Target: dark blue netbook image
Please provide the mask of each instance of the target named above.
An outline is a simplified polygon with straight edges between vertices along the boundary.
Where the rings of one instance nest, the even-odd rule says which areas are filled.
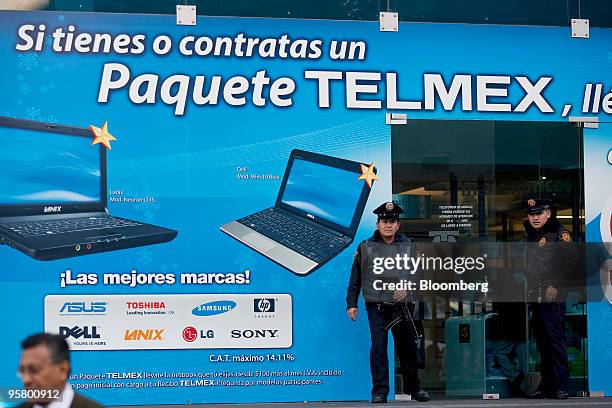
[[[107,169],[105,148],[99,144],[92,145],[93,136],[90,129],[0,116],[0,185],[0,243],[19,250],[35,259],[46,261],[173,241],[178,231],[117,217],[111,216],[107,208]]]

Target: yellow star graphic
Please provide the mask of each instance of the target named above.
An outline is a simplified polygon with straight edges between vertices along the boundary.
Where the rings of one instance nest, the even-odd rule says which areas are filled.
[[[118,140],[108,132],[107,121],[105,121],[101,129],[92,125],[89,126],[89,129],[93,132],[94,136],[94,140],[92,141],[92,145],[102,143],[107,149],[111,150],[110,141]]]
[[[372,185],[372,184],[374,180],[378,180],[379,179],[374,172],[374,163],[373,163],[368,166],[361,164],[361,170],[362,174],[358,177],[358,180],[364,180],[371,189]]]

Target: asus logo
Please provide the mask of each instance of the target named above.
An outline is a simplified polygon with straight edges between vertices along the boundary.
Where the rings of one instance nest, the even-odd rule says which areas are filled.
[[[47,206],[46,208],[45,206],[43,212],[46,213],[56,213],[61,212],[61,210],[62,206]]]
[[[315,219],[315,217],[311,214],[307,213],[306,215],[308,218]]]

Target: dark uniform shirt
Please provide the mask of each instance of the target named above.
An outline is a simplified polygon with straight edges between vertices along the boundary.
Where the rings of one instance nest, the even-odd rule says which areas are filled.
[[[362,265],[361,260],[363,248],[363,243],[368,242],[376,242],[380,243],[385,242],[377,229],[371,238],[360,243],[354,257],[354,261],[352,265],[351,274],[347,291],[346,301],[347,303],[347,309],[352,308],[357,308],[359,294],[362,288],[361,275],[362,275],[361,271]],[[393,243],[394,242],[412,243],[414,241],[403,234],[396,233]]]
[[[552,286],[558,289],[564,285],[564,278],[569,276],[575,266],[575,259],[569,230],[553,218],[549,218],[545,224],[539,229],[533,228],[527,219],[524,223],[526,247],[525,251],[526,267],[526,276],[528,292],[531,296],[542,296],[548,286]]]

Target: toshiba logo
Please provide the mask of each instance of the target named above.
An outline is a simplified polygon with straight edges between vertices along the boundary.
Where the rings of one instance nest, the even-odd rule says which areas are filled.
[[[124,340],[130,341],[145,340],[150,341],[163,340],[162,335],[165,329],[153,329],[141,330],[135,329],[137,330],[126,330],[125,333]]]
[[[45,206],[43,210],[44,213],[57,213],[61,212],[62,206]]]
[[[164,309],[166,308],[165,303],[166,302],[127,302],[127,305],[128,309]]]

